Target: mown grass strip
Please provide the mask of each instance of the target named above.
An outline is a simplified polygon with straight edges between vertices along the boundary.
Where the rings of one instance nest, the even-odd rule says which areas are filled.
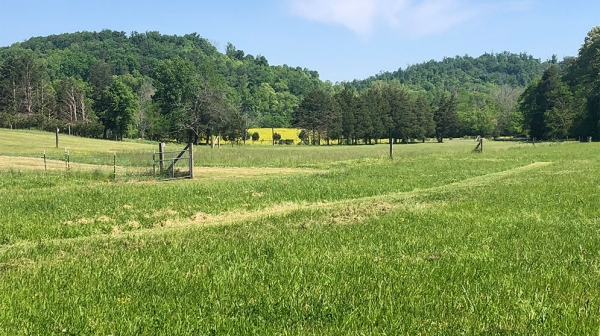
[[[288,202],[253,211],[244,211],[226,212],[216,215],[197,213],[190,218],[184,219],[167,219],[160,228],[143,229],[127,232],[114,232],[110,234],[102,234],[82,237],[43,240],[49,243],[86,241],[90,239],[139,236],[161,234],[166,229],[184,229],[190,226],[213,226],[233,224],[246,221],[254,221],[267,216],[284,216],[296,211],[307,211],[332,212],[334,221],[338,218],[341,223],[357,218],[360,214],[368,217],[378,211],[391,211],[400,207],[409,210],[429,207],[428,205],[419,203],[407,204],[406,201],[415,198],[434,194],[473,188],[489,185],[503,178],[550,165],[552,162],[537,162],[525,166],[494,173],[487,174],[440,186],[424,189],[418,189],[407,192],[396,192],[373,196],[329,202],[299,203]],[[38,242],[22,241],[0,247],[0,253],[13,248],[33,246]]]

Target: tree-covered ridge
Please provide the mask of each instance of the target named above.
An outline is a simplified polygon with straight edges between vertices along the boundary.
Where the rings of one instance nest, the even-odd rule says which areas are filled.
[[[195,33],[179,36],[162,35],[158,32],[132,33],[128,36],[125,32],[104,30],[100,32],[80,32],[32,38],[22,43],[13,45],[36,52],[40,57],[48,59],[49,63],[57,63],[64,66],[56,69],[50,74],[56,77],[65,76],[77,76],[84,80],[88,80],[89,68],[96,62],[101,60],[110,65],[116,75],[140,73],[142,75],[150,76],[154,67],[159,60],[172,58],[177,56],[200,63],[210,58],[215,58],[220,55],[217,49],[206,40]],[[71,67],[70,71],[66,69],[68,65],[80,64],[80,67]],[[74,64],[63,63],[71,60]]]
[[[532,82],[520,97],[519,108],[524,117],[524,125],[530,136],[540,139],[553,139],[569,137],[580,137],[584,139],[590,137],[596,140],[600,140],[600,26],[595,26],[587,35],[577,57],[569,60],[568,64],[561,68],[554,65],[545,71],[542,77]]]
[[[431,60],[420,64],[410,65],[404,69],[400,68],[396,71],[381,73],[363,80],[356,80],[347,84],[359,90],[367,88],[375,81],[380,80],[388,81],[395,80],[410,87],[424,89],[428,91],[438,91],[442,90],[455,91],[461,89],[487,91],[493,86],[508,85],[514,87],[523,87],[528,85],[534,78],[539,77],[549,65],[525,53],[517,54],[506,52],[491,54],[487,53],[475,58],[467,55],[463,56],[447,57],[440,61]]]

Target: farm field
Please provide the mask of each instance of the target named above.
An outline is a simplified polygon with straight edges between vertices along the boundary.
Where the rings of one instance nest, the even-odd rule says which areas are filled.
[[[600,326],[600,143],[546,143],[535,145],[486,141],[484,153],[474,153],[475,142],[432,143],[395,146],[395,159],[387,159],[388,146],[225,146],[219,149],[195,148],[196,180],[157,182],[146,174],[156,144],[143,142],[115,142],[65,137],[74,165],[69,174],[59,168],[46,171],[39,168],[40,152],[45,152],[60,164],[64,149],[54,150],[54,134],[0,130],[0,335],[80,335],[331,334],[396,334],[416,335],[481,334],[596,335]],[[113,154],[116,150],[119,168],[116,180],[111,180]]]
[[[288,139],[293,140],[296,144],[301,141],[299,137],[301,129],[289,128],[273,128],[275,129],[267,128],[253,128],[248,130],[248,132],[251,136],[255,132],[259,134],[259,141],[247,141],[247,143],[252,144],[271,144],[273,139],[273,133],[277,133],[281,135],[281,139],[284,140]]]

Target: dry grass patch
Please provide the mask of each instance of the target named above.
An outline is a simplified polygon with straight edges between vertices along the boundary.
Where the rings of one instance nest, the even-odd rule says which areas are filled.
[[[214,179],[247,178],[269,175],[280,175],[303,174],[325,173],[325,170],[310,169],[302,168],[269,168],[263,167],[259,168],[255,167],[195,167],[195,177],[201,179],[205,178]]]

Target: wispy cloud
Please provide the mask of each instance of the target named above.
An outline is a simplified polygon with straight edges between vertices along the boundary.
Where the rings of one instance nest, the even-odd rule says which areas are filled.
[[[399,31],[408,36],[417,37],[437,34],[448,30],[470,19],[487,13],[505,10],[527,10],[531,5],[533,0],[508,0],[487,4],[472,0],[289,0],[294,14],[312,21],[343,26],[364,37],[371,35],[378,26],[385,26]]]

